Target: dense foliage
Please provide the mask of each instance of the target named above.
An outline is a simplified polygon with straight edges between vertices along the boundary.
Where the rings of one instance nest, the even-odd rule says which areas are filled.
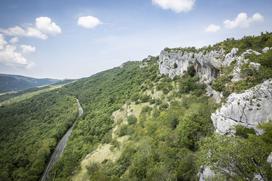
[[[215,106],[204,94],[205,86],[199,83],[196,76],[187,75],[187,78],[176,78],[172,80],[164,76],[158,75],[158,66],[155,59],[147,62],[130,62],[126,64],[121,68],[115,68],[77,82],[65,88],[64,93],[71,94],[77,96],[82,104],[85,111],[85,115],[76,125],[71,136],[63,156],[51,173],[55,180],[66,180],[74,174],[79,167],[80,162],[86,155],[94,150],[99,143],[112,143],[111,137],[111,131],[113,127],[113,121],[111,116],[114,111],[121,108],[128,100],[133,101],[137,104],[145,104],[149,102],[152,106],[144,106],[139,117],[131,116],[127,118],[128,125],[121,126],[118,133],[118,136],[130,135],[130,139],[131,143],[127,145],[122,154],[120,159],[115,163],[109,161],[102,164],[94,164],[90,166],[90,180],[108,180],[116,178],[125,177],[123,179],[133,178],[136,180],[155,180],[160,177],[166,179],[193,179],[197,178],[198,169],[195,165],[195,153],[198,149],[198,142],[204,137],[212,134],[213,130],[212,123],[210,119],[211,112],[215,110]],[[165,100],[163,100],[163,96],[159,99],[154,99],[143,93],[147,90],[151,90],[154,86],[156,91],[162,91],[165,96]],[[182,101],[173,101],[177,98]]]
[[[207,165],[209,166],[218,173],[221,174],[221,179],[224,178],[227,180],[253,180],[257,173],[263,180],[272,180],[272,170],[271,166],[267,161],[267,159],[272,150],[272,122],[263,124],[261,127],[264,131],[264,134],[260,136],[256,136],[253,132],[245,128],[242,134],[241,127],[239,132],[238,137],[229,137],[218,135],[214,135],[205,139],[201,144],[201,150],[198,154],[198,165]]]
[[[51,91],[53,92],[44,93],[18,103],[0,107],[0,180],[6,181],[10,180],[23,181],[27,180],[29,181],[33,180],[34,181],[39,179],[46,165],[46,163],[57,142],[65,132],[73,123],[77,115],[77,106],[75,98],[68,96],[61,95],[56,91]]]
[[[63,92],[68,94],[75,95],[80,101],[84,110],[84,116],[77,124],[74,129],[68,143],[62,158],[52,173],[56,178],[56,180],[65,180],[72,175],[73,171],[78,167],[81,159],[88,153],[95,149],[98,143],[111,142],[110,138],[113,121],[111,117],[112,112],[120,108],[127,100],[131,98],[134,93],[139,93],[141,89],[141,85],[145,82],[154,80],[158,74],[158,66],[156,62],[157,58],[148,62],[129,62],[119,67],[106,71],[100,73],[88,78],[80,80],[70,85],[66,86]]]
[[[210,118],[210,114],[214,111],[215,105],[211,103],[207,97],[203,96],[198,97],[194,96],[190,96],[184,93],[181,97],[181,101],[173,101],[168,108],[162,111],[159,110],[159,106],[154,106],[150,112],[142,112],[139,118],[139,123],[128,127],[134,131],[128,133],[131,137],[130,142],[122,154],[120,159],[116,163],[108,162],[104,164],[93,164],[89,170],[90,180],[113,180],[122,176],[122,180],[196,180],[198,169],[195,163],[195,152],[199,149],[198,142],[203,138],[213,133],[213,127]]]

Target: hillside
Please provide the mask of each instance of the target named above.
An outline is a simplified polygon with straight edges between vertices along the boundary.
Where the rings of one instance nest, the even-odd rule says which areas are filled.
[[[240,40],[229,39],[211,46],[198,49],[193,47],[183,48],[165,48],[159,56],[151,56],[141,61],[128,62],[118,67],[79,80],[55,90],[42,93],[12,104],[0,107],[0,143],[1,147],[0,180],[39,180],[57,143],[73,123],[75,124],[63,154],[50,172],[50,180],[62,181],[67,180],[83,181],[88,180],[266,180],[272,180],[272,114],[272,80],[272,33],[265,33],[258,36],[245,37]],[[84,110],[83,116],[77,118],[76,97]]]
[[[28,89],[41,86],[44,86],[56,83],[60,81],[60,80],[44,78],[45,79],[39,79],[28,77],[17,75],[0,74],[0,93],[7,92],[15,91],[19,91]]]

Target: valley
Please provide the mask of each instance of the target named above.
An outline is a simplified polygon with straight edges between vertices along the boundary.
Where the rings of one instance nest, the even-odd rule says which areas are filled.
[[[184,48],[166,48],[157,56],[150,56],[140,61],[129,61],[119,66],[67,84],[50,86],[40,89],[27,92],[15,96],[2,97],[0,112],[0,180],[32,181],[39,180],[67,181],[134,180],[256,180],[272,180],[271,156],[272,152],[272,117],[271,113],[272,95],[272,33],[264,33],[258,36],[248,36],[238,40],[229,39],[210,46],[199,48],[190,47]]]

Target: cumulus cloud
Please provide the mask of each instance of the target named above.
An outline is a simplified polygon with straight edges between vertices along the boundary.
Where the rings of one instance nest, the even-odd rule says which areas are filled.
[[[42,32],[46,34],[56,35],[57,34],[61,33],[61,28],[54,22],[48,17],[39,17],[37,18],[36,19],[36,28]]]
[[[35,26],[31,26],[27,27],[16,26],[5,29],[0,29],[0,32],[4,34],[9,36],[22,37],[32,37],[42,39],[44,40],[48,38],[48,35],[53,35],[60,34],[61,32],[61,28],[54,22],[49,18],[47,17],[40,17],[36,18]]]
[[[207,27],[206,27],[205,31],[210,33],[214,33],[219,31],[221,28],[219,25],[211,24]]]
[[[16,51],[16,47],[12,45],[6,45],[4,49],[0,50],[0,63],[2,63],[6,65],[23,65],[27,66],[28,63],[25,57],[20,53]]]
[[[177,13],[183,12],[187,12],[191,10],[193,10],[192,9],[194,5],[196,0],[152,0],[152,3],[162,8],[163,9],[167,10],[171,10]]]
[[[12,44],[15,44],[19,42],[19,38],[17,37],[13,37],[8,41]]]
[[[4,48],[4,47],[7,43],[5,40],[3,35],[1,33],[0,35],[0,50]]]
[[[80,26],[84,28],[86,28],[91,29],[96,27],[101,24],[102,24],[100,20],[96,17],[92,16],[81,16],[83,17],[79,17],[77,23]]]
[[[264,21],[264,17],[259,13],[256,13],[251,17],[248,16],[247,13],[242,12],[237,15],[237,17],[233,20],[225,20],[224,22],[224,26],[229,29],[240,28],[246,28],[255,23]]]
[[[36,47],[29,45],[20,45],[22,52],[22,53],[27,54],[28,53],[32,53],[36,51]]]
[[[47,35],[44,34],[37,29],[36,29],[32,27],[23,28],[19,26],[14,26],[16,27],[13,27],[5,29],[0,29],[0,32],[4,34],[9,36],[24,37],[33,37],[42,39],[46,39],[48,38]]]
[[[30,53],[35,51],[36,49],[35,47],[28,45],[21,45],[21,51],[18,51],[16,45],[12,44],[10,44],[7,42],[2,34],[0,34],[0,64],[3,64],[9,66],[16,66],[28,68],[33,64],[27,60],[24,56],[24,53]]]
[[[37,29],[32,27],[28,27],[26,30],[26,35],[24,36],[30,37],[34,37],[42,39],[44,39],[44,40],[48,38],[48,36]]]

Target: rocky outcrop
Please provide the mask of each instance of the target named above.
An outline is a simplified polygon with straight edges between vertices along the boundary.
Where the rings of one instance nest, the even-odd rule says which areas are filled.
[[[201,170],[200,168],[199,177],[199,181],[201,181],[212,180],[212,179],[215,175],[214,171],[209,168],[211,167],[206,166],[202,166]]]
[[[269,51],[270,50],[272,50],[272,47],[266,47],[262,49],[262,52],[265,53]]]
[[[256,132],[260,134],[262,132],[256,127],[261,123],[268,120],[272,120],[272,80],[266,80],[266,81],[248,90],[243,93],[237,94],[238,93],[233,93],[227,98],[226,103],[222,105],[222,107],[215,112],[211,116],[216,132],[223,134],[233,134],[235,131],[234,126],[239,124],[244,126],[248,128],[252,128],[256,130]]]
[[[201,79],[201,81],[205,83],[209,83],[213,80],[219,75],[219,71],[221,67],[226,67],[228,66],[239,57],[238,54],[238,48],[234,48],[228,53],[226,55],[223,49],[217,50],[213,50],[208,52],[202,51],[197,52],[181,51],[167,51],[163,50],[159,57],[159,68],[161,74],[167,75],[171,78],[176,77],[174,76],[182,75],[187,72],[189,67],[193,67],[196,73]],[[247,54],[253,53],[253,50],[249,50],[243,54],[242,57]],[[241,60],[243,59],[245,58],[241,58]]]
[[[272,152],[271,152],[267,159],[267,164],[268,162],[271,166],[272,168]]]
[[[226,54],[224,61],[222,64],[225,66],[229,66],[235,59],[239,49],[237,48],[233,48],[230,53]]]
[[[216,91],[213,89],[212,88],[210,85],[207,85],[206,90],[206,95],[213,98],[213,99],[216,103],[220,103],[222,98],[223,98],[223,93],[221,92]]]
[[[231,81],[234,82],[235,82],[239,81],[243,79],[241,75],[241,69],[244,64],[248,63],[248,59],[247,61],[246,56],[251,54],[260,55],[260,53],[251,49],[249,49],[247,50],[240,55],[242,56],[235,56],[234,58],[236,61],[236,63],[233,70],[232,75],[233,77]],[[250,62],[250,66],[254,69],[257,70],[259,70],[260,64],[258,63]]]
[[[172,78],[178,75],[183,75],[186,71],[187,73],[189,66],[193,67],[196,73],[201,79],[201,81],[208,83],[218,76],[219,70],[222,65],[222,60],[224,59],[225,55],[223,50],[222,49],[218,51],[212,51],[205,53],[204,51],[193,53],[195,52],[180,51],[172,52],[163,50],[160,55],[159,58],[159,65],[160,73],[166,75],[167,75],[171,78]]]

